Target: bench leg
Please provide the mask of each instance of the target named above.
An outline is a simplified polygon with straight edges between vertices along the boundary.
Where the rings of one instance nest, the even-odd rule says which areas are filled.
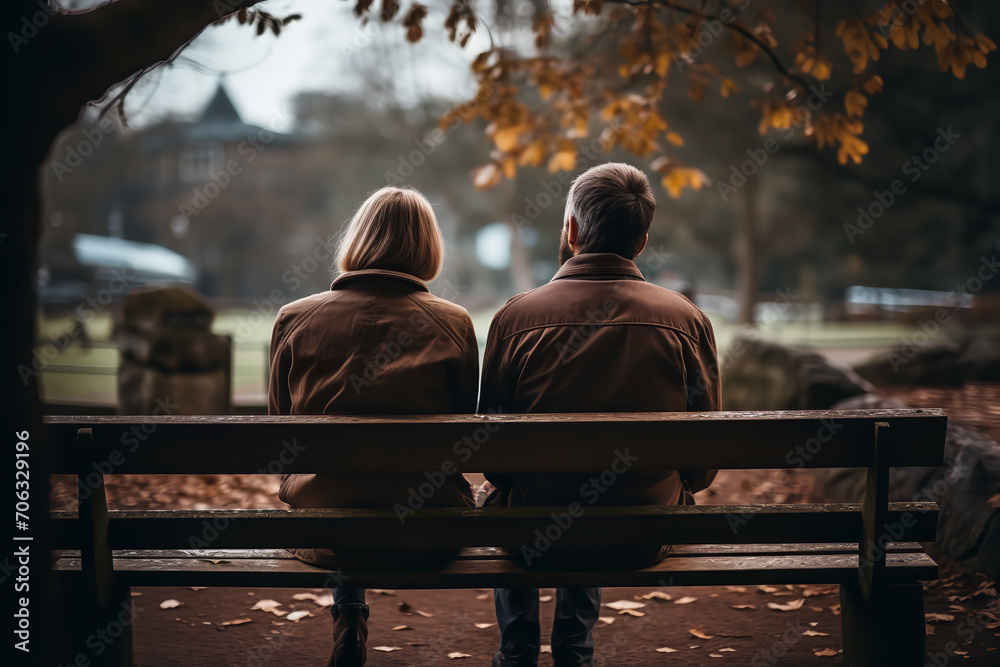
[[[921,666],[925,664],[925,628],[922,585],[917,583],[881,586],[874,591],[870,600],[865,600],[858,583],[853,581],[840,585],[840,592],[843,640],[844,645],[843,664],[855,667],[877,667],[885,665],[912,666]]]
[[[105,667],[131,667],[133,663],[133,628],[136,616],[143,609],[133,608],[130,586],[114,585],[108,600],[107,608],[100,613],[98,624],[99,633],[97,641],[106,648],[100,656],[96,656],[93,664]]]

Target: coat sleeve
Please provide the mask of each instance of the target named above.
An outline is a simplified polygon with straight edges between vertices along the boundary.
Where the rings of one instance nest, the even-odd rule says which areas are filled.
[[[516,381],[509,363],[505,363],[507,341],[502,341],[502,328],[500,320],[503,310],[493,318],[490,326],[483,363],[483,371],[480,391],[478,412],[482,414],[490,412],[501,413],[512,405],[513,391]],[[511,475],[491,473],[487,471],[484,475],[488,481],[500,490],[501,494],[505,496],[513,482]]]
[[[287,319],[282,308],[278,314],[273,327],[269,353],[268,396],[268,415],[284,415],[291,414],[291,402],[288,384],[288,376],[290,368],[290,353],[286,346],[285,335]]]
[[[716,346],[711,323],[703,316],[697,343],[692,345],[685,361],[687,377],[686,384],[688,411],[698,412],[719,411],[721,406],[721,389]],[[692,493],[702,490],[708,487],[717,475],[717,470],[705,471],[679,471],[682,479]]]
[[[479,388],[479,361],[478,344],[471,318],[467,318],[465,334],[463,338],[464,345],[459,362],[457,393],[453,401],[457,414],[470,414],[476,411]]]

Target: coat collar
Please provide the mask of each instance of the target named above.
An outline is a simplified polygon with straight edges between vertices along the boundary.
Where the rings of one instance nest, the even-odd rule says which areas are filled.
[[[363,269],[354,271],[345,272],[338,276],[332,283],[330,289],[333,290],[343,289],[358,282],[375,279],[389,279],[407,282],[416,287],[421,291],[427,292],[429,291],[425,283],[413,275],[395,271],[380,269]]]
[[[581,253],[567,260],[560,268],[551,281],[569,277],[596,276],[616,277],[644,281],[642,274],[633,261],[613,253]]]

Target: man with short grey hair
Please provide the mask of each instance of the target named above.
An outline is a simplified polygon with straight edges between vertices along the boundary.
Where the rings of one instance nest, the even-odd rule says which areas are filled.
[[[645,173],[629,165],[613,162],[589,169],[575,180],[568,193],[559,251],[561,268],[548,284],[510,299],[492,320],[485,354],[479,409],[510,413],[573,412],[704,411],[719,410],[719,388],[714,334],[708,318],[684,296],[646,282],[633,261],[645,247],[656,204]],[[654,477],[630,473],[628,457],[607,462],[615,474],[612,484],[592,484],[597,473],[552,475],[486,474],[494,489],[486,503],[490,505],[643,505],[693,504],[692,493],[707,487],[716,471],[677,471]],[[663,560],[669,547],[646,544],[610,548],[572,549],[555,544],[542,553],[532,545],[508,547],[519,566],[535,569],[640,569]],[[501,638],[494,666],[536,665],[540,646],[538,589],[496,589],[495,602]],[[555,665],[593,665],[592,629],[600,608],[600,588],[587,589],[558,589],[551,643]],[[664,447],[688,447],[691,443],[665,442]]]

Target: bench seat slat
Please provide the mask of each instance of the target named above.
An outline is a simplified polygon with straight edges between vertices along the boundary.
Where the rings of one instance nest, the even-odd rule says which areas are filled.
[[[447,462],[464,472],[589,472],[606,470],[626,448],[631,456],[630,471],[656,473],[666,470],[722,468],[737,469],[812,467],[865,467],[869,461],[875,421],[891,422],[895,444],[884,453],[887,466],[941,466],[947,416],[937,409],[877,409],[873,410],[743,412],[490,415],[332,416],[55,416],[44,419],[52,435],[53,473],[76,473],[75,433],[81,427],[93,428],[96,461],[116,461],[114,473],[219,474],[348,470],[353,475],[439,471]]]
[[[670,557],[678,555],[695,556],[709,555],[714,556],[726,555],[757,554],[791,555],[819,553],[858,553],[858,543],[820,544],[787,544],[711,545],[673,545]],[[163,550],[128,549],[112,551],[115,559],[140,558],[188,558],[192,559],[227,560],[246,558],[257,559],[295,559],[286,549],[217,549]],[[469,547],[461,550],[459,559],[489,558],[494,559],[507,557],[502,549],[494,547]],[[923,550],[918,542],[889,543],[888,552],[919,552]],[[59,555],[63,558],[80,558],[80,550],[62,550]]]
[[[797,542],[814,543],[849,542],[861,534],[860,504],[744,505],[587,507],[565,530],[551,516],[566,514],[566,508],[423,508],[402,524],[393,509],[234,510],[110,510],[109,536],[112,549],[334,547],[342,535],[347,544],[383,548],[414,546],[439,547],[534,545],[548,528],[560,546],[580,546],[606,544],[649,544],[678,542],[716,544],[783,543],[793,536]],[[936,537],[937,507],[935,503],[891,503],[886,521],[904,531],[901,540],[932,542]],[[54,512],[52,522],[55,548],[79,548],[79,523],[75,512]]]
[[[839,553],[799,555],[764,555],[708,556],[697,557],[679,554],[668,558],[658,565],[644,570],[620,572],[529,572],[520,569],[508,559],[462,559],[436,570],[420,572],[340,572],[341,579],[356,586],[401,589],[580,586],[670,586],[839,583],[856,579],[858,555]],[[115,558],[116,576],[131,586],[231,586],[312,588],[330,586],[330,571],[289,558],[271,559],[251,558],[224,560],[216,564],[205,559],[159,557],[155,558]],[[938,575],[937,564],[924,553],[889,553],[886,574],[887,583],[935,579]],[[56,576],[72,576],[79,572],[80,558],[65,557],[55,565]]]

